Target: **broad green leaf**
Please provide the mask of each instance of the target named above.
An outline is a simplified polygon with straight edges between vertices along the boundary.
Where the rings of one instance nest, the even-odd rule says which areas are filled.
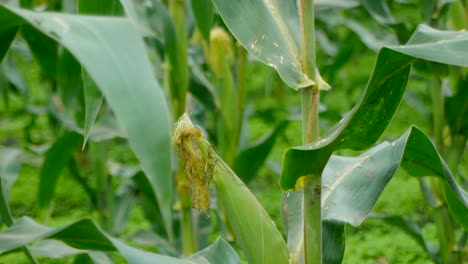
[[[58,139],[47,152],[41,169],[40,176],[38,199],[40,209],[46,209],[49,205],[54,195],[57,181],[62,171],[67,165],[75,152],[79,147],[83,139],[81,135],[73,132],[68,132]]]
[[[425,25],[420,25],[405,46],[396,46],[388,47],[394,50],[414,57],[426,60],[433,61],[445,64],[454,65],[464,67],[468,67],[468,49],[466,48],[468,45],[468,31],[442,31],[431,28]]]
[[[232,170],[223,163],[214,176],[213,181],[217,190],[217,196],[222,204],[228,218],[236,235],[237,240],[243,251],[249,263],[288,263],[289,257],[287,246],[280,233],[264,208],[262,207],[253,194],[235,174]],[[223,162],[219,159],[218,163]]]
[[[178,6],[180,3],[175,4],[174,14],[171,14],[166,6],[158,0],[151,1],[150,3],[140,0],[121,0],[127,15],[135,24],[139,25],[140,30],[145,34],[158,39],[163,43],[167,59],[169,63],[167,70],[167,76],[168,84],[171,96],[173,109],[175,113],[181,111],[180,107],[184,105],[186,93],[189,79],[187,61],[186,35],[185,28],[185,21],[176,21],[175,12],[179,19],[185,19],[185,11]],[[184,14],[178,14],[183,11]]]
[[[429,59],[443,63],[456,65],[466,63],[468,58],[465,47],[468,40],[467,32],[437,31],[421,25],[406,46],[394,46],[383,48],[380,52],[372,75],[364,93],[359,102],[347,116],[329,132],[318,140],[308,145],[289,149],[285,156],[283,170],[281,178],[281,187],[286,190],[294,189],[297,179],[303,176],[316,176],[320,175],[333,151],[343,149],[363,150],[375,143],[387,126],[399,104],[405,91],[410,65],[415,59],[405,55],[416,56],[415,58]],[[441,45],[441,39],[447,43]],[[436,51],[431,49],[436,47],[440,49]]]
[[[84,91],[85,107],[84,137],[83,150],[85,147],[93,126],[95,122],[103,101],[103,96],[102,94],[87,72],[84,70],[82,70],[82,75]],[[115,13],[117,8],[120,4],[118,0],[104,0],[100,1],[88,0],[78,0],[78,6],[77,10],[79,14],[111,15]]]
[[[66,47],[82,65],[89,74],[103,94],[106,100],[126,129],[130,145],[134,150],[157,197],[167,230],[171,233],[171,214],[173,193],[170,162],[171,157],[169,116],[164,96],[153,75],[151,65],[146,55],[144,43],[131,22],[125,18],[84,16],[50,13],[38,13],[0,6],[0,24],[2,29],[6,25],[13,26],[28,23]],[[13,19],[14,23],[7,19]]]
[[[214,16],[213,11],[214,11],[214,7],[211,0],[192,0],[191,5],[195,20],[198,29],[206,42],[209,42],[211,25],[212,25]]]
[[[449,187],[445,188],[447,201],[452,214],[459,224],[468,229],[468,194],[456,183],[455,178],[439,155],[429,139],[418,129],[413,127],[393,143],[384,142],[356,157],[348,157],[332,156],[323,172],[322,183],[322,204],[323,218],[348,223],[356,226],[361,224],[373,207],[389,181],[401,165],[410,175],[415,177],[432,176],[439,177]]]
[[[0,62],[2,62],[9,48],[17,33],[18,29],[18,27],[11,27],[13,28],[8,28],[4,31],[0,31]]]
[[[301,63],[299,59],[301,50],[300,41],[299,15],[296,1],[260,0],[253,1],[247,0],[232,1],[228,0],[212,0],[230,31],[241,44],[252,54],[264,63],[271,67],[275,68],[285,83],[291,87],[297,89],[313,85],[315,82],[302,72]]]
[[[316,63],[311,63],[315,58],[309,47],[313,41],[313,36],[309,35],[307,30],[312,22],[307,20],[314,17],[309,15],[300,14],[297,1],[263,0],[241,0],[237,1],[223,0],[212,0],[227,27],[237,40],[252,54],[265,64],[275,69],[287,85],[297,90],[298,89],[310,86],[315,84],[315,80],[309,78],[314,69],[304,69],[300,59],[307,60],[307,65],[313,65]],[[351,8],[359,5],[359,1],[345,1],[335,0],[333,1],[315,1],[314,6],[320,11],[331,8]],[[301,49],[301,19],[305,20],[303,24],[306,41],[304,42],[306,54],[302,54]],[[308,5],[305,1],[305,13],[309,14],[313,7]]]
[[[385,48],[380,51],[374,71],[365,91],[359,102],[351,112],[344,117],[329,133],[318,140],[308,145],[292,148],[287,151],[284,157],[284,163],[280,183],[283,190],[295,189],[297,179],[303,176],[314,177],[318,177],[321,173],[333,151],[348,148],[358,150],[364,149],[372,145],[380,136],[386,128],[398,106],[405,90],[409,74],[411,58]]]
[[[187,259],[179,259],[144,251],[130,246],[106,234],[97,227],[91,220],[87,219],[81,220],[71,224],[56,228],[51,228],[37,223],[27,217],[23,217],[19,221],[9,228],[0,233],[0,254],[4,254],[38,240],[49,239],[59,240],[76,249],[83,250],[112,251],[118,251],[130,264],[149,263],[172,264],[217,264],[219,259],[226,260],[230,263],[240,263],[238,257],[233,249],[225,242],[221,240],[217,240],[214,244],[202,251]]]
[[[60,241],[54,240],[44,240],[30,247],[31,252],[35,254],[43,257],[52,258],[62,258],[76,255],[85,253],[88,251],[84,250],[76,249]]]
[[[9,195],[10,189],[13,184],[16,180],[18,176],[21,165],[21,157],[22,153],[19,149],[3,147],[0,147],[0,211],[1,221],[0,223],[4,223],[9,226],[13,224],[13,220],[9,205]]]
[[[240,178],[247,184],[251,180],[257,175],[258,171],[264,163],[266,159],[274,145],[276,138],[283,133],[284,129],[287,127],[288,123],[287,121],[283,121],[271,132],[263,137],[253,144],[240,151],[236,156],[234,164],[233,169]]]

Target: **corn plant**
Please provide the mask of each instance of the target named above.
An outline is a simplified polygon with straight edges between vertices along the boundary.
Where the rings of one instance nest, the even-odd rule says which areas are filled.
[[[211,19],[197,3],[192,3],[197,26],[202,36],[208,65],[213,74],[211,81],[221,90],[217,101],[220,121],[217,125],[219,155],[204,133],[186,115],[186,91],[190,89],[187,50],[186,8],[182,1],[169,1],[168,10],[159,1],[154,13],[145,13],[163,21],[163,30],[142,19],[132,1],[121,1],[128,17],[104,17],[34,12],[6,5],[0,5],[0,60],[4,57],[19,29],[23,36],[40,36],[48,43],[57,43],[65,49],[63,61],[73,62],[83,82],[85,106],[84,128],[67,133],[49,149],[45,163],[46,171],[54,171],[69,164],[71,172],[74,167],[72,152],[91,136],[103,99],[122,124],[124,132],[141,165],[142,173],[134,173],[133,177],[150,203],[154,222],[162,221],[168,241],[174,240],[173,203],[174,192],[171,140],[179,155],[177,189],[182,208],[183,258],[144,251],[131,246],[114,237],[112,229],[98,227],[93,221],[86,219],[56,228],[47,227],[27,217],[14,220],[8,204],[9,190],[19,171],[21,150],[2,148],[0,152],[1,220],[8,228],[0,232],[0,254],[21,249],[33,264],[37,255],[53,256],[52,247],[76,256],[76,261],[111,261],[104,253],[116,251],[129,263],[241,263],[241,256],[222,238],[197,253],[193,240],[193,213],[190,207],[207,212],[212,206],[209,199],[216,198],[227,217],[245,259],[250,263],[341,263],[345,246],[345,228],[347,224],[358,226],[364,221],[387,184],[400,166],[418,179],[427,176],[439,186],[440,196],[455,224],[466,230],[468,221],[468,195],[447,163],[424,132],[413,126],[396,140],[375,145],[389,123],[403,98],[412,65],[424,61],[467,68],[468,35],[463,31],[441,31],[421,24],[404,45],[386,46],[379,50],[377,60],[361,99],[335,126],[321,136],[319,113],[320,95],[331,88],[320,76],[320,67],[316,62],[316,48],[315,9],[348,8],[358,5],[357,1],[342,2],[312,1],[235,1],[213,0],[213,4],[229,31],[242,46],[238,52],[241,66],[246,60],[245,49],[253,56],[276,71],[286,85],[301,93],[302,103],[302,140],[304,145],[288,149],[284,156],[280,182],[284,195],[281,205],[286,233],[282,235],[253,194],[230,167],[236,167],[236,150],[241,126],[245,80],[240,65],[238,89],[234,88],[231,58],[229,52],[221,55],[219,44],[232,47],[227,33],[220,29],[211,29]],[[163,34],[165,63],[164,81],[165,89],[161,88],[146,53],[143,36]],[[461,263],[464,244],[452,258],[445,251],[449,246],[440,245],[441,254],[434,253],[434,261],[444,263]],[[79,6],[79,13],[113,14],[112,9],[96,6],[90,5]],[[105,189],[97,193],[90,188],[89,193],[96,201],[109,199]],[[408,232],[427,248],[419,230],[407,226]],[[237,159],[246,164],[257,156],[246,150]],[[338,150],[365,151],[353,157],[334,155]],[[51,199],[49,185],[57,179],[48,180],[43,185],[45,203]],[[57,74],[49,60],[41,59],[52,77]],[[369,10],[386,10],[371,1],[363,1]],[[95,148],[95,157],[103,156],[105,145]],[[171,139],[171,119],[178,119]],[[98,179],[102,186],[108,181],[104,176]],[[213,10],[209,2],[199,1],[209,5],[208,14]],[[398,29],[397,23],[387,23]],[[464,130],[457,126],[456,133]],[[107,226],[115,219],[108,219]],[[216,191],[212,193],[211,182]]]

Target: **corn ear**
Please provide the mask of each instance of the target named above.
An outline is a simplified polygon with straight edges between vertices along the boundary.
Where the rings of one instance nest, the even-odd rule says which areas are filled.
[[[256,199],[254,195],[217,154],[206,139],[202,135],[201,131],[194,127],[186,113],[179,121],[176,127],[176,131],[174,141],[179,151],[180,158],[184,159],[187,174],[192,181],[193,190],[193,197],[206,197],[206,194],[198,194],[194,193],[201,190],[205,191],[208,189],[196,187],[199,184],[203,185],[213,180],[217,190],[217,197],[221,202],[232,226],[238,240],[238,242],[244,253],[248,262],[253,264],[262,263],[279,263],[277,264],[289,263],[289,254],[287,245],[278,229],[265,210]],[[193,175],[193,173],[199,173],[202,175]]]

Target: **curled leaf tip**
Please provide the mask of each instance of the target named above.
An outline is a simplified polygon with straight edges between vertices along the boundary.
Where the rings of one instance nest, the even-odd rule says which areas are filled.
[[[214,164],[210,160],[203,157],[203,154],[198,145],[196,140],[201,140],[203,137],[202,131],[194,126],[187,114],[184,114],[175,125],[175,129],[173,141],[178,151],[179,157],[182,161],[185,174],[187,175],[192,194],[192,207],[197,210],[206,212],[209,207],[210,201],[210,196],[209,183],[212,177]]]

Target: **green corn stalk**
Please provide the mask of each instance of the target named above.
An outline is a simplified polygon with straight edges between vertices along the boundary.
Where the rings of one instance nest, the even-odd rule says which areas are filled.
[[[168,60],[167,81],[169,88],[173,109],[173,114],[175,121],[185,112],[186,104],[186,94],[188,87],[188,78],[189,74],[188,70],[187,49],[186,9],[185,0],[168,0],[168,7],[174,21],[176,38],[176,56],[175,60]],[[182,246],[184,255],[192,255],[196,250],[196,245],[194,237],[193,224],[193,219],[190,201],[191,194],[188,185],[188,180],[183,169],[183,165],[180,161],[177,173],[176,186],[179,194],[182,216],[181,222],[182,236]],[[168,54],[167,58],[172,58]]]
[[[432,194],[438,202],[435,207],[433,205],[433,215],[438,237],[440,257],[440,262],[444,264],[454,264],[461,261],[457,256],[456,247],[457,242],[455,236],[456,227],[445,200],[444,188],[442,182],[437,180],[431,179],[430,185]],[[432,111],[432,130],[435,143],[441,155],[447,158],[448,164],[452,171],[457,171],[457,163],[453,161],[460,158],[450,155],[456,147],[448,145],[445,141],[445,137],[444,132],[446,127],[445,112],[445,95],[443,94],[442,77],[436,68],[430,67],[433,77],[427,81],[429,93],[431,97]],[[462,1],[455,1],[450,7],[448,24],[456,28],[462,28],[468,22],[464,19],[468,13],[464,10]],[[439,15],[441,11],[434,7],[432,24],[440,23],[442,19]],[[452,78],[453,81],[457,78]]]
[[[300,191],[306,197],[303,210],[304,215],[303,238],[303,250],[304,248],[303,259],[304,263],[322,263],[322,230],[321,207],[321,175],[305,176],[302,182],[304,185]],[[303,72],[307,75],[310,80],[317,81],[316,70],[314,13],[313,0],[300,0],[298,3],[299,16],[301,29],[301,64]],[[319,114],[318,109],[320,97],[320,91],[316,81],[316,84],[301,89],[302,105],[302,138],[303,144],[311,143],[319,137]]]

